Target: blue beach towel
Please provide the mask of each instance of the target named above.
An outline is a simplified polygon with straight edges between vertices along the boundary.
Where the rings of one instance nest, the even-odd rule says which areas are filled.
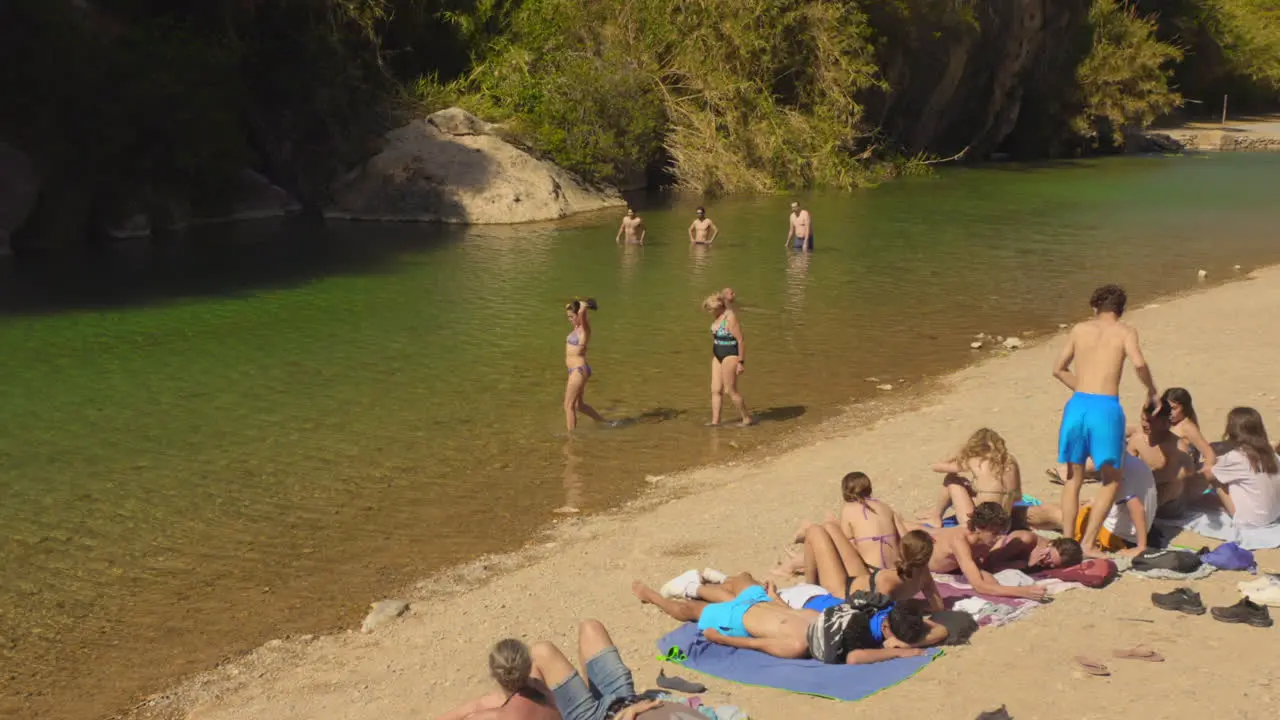
[[[941,652],[936,649],[929,650],[925,656],[899,659],[868,665],[833,665],[810,659],[801,660],[776,658],[758,651],[734,648],[709,642],[700,634],[695,623],[687,623],[662,637],[657,644],[663,660],[681,664],[686,668],[734,682],[780,689],[832,699],[851,701],[859,700],[908,679],[929,664]]]

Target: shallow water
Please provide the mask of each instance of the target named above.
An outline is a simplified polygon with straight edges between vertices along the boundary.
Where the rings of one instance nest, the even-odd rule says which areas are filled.
[[[803,198],[815,217],[816,253],[801,256],[784,249],[787,197],[739,198],[708,205],[722,236],[711,250],[689,249],[685,232],[695,201],[657,197],[644,207],[649,246],[618,248],[614,214],[554,226],[462,229],[410,225],[267,223],[203,229],[178,247],[0,269],[0,419],[0,678],[0,717],[94,718],[120,710],[131,698],[269,638],[356,622],[367,603],[400,583],[477,553],[515,547],[567,506],[592,512],[639,492],[646,475],[726,459],[812,425],[876,390],[864,378],[909,382],[968,363],[972,335],[1045,331],[1086,314],[1088,292],[1101,282],[1123,282],[1135,302],[1195,286],[1199,267],[1215,279],[1280,259],[1274,191],[1280,156],[1222,154],[957,170],[852,195],[816,194]],[[739,293],[750,361],[742,389],[766,422],[752,430],[708,430],[709,317],[698,308],[702,297],[727,284]],[[596,296],[588,400],[608,416],[636,421],[612,430],[587,429],[568,443],[562,419],[564,300],[576,294]]]

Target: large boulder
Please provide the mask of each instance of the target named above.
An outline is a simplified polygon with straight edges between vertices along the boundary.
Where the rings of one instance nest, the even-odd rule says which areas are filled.
[[[10,247],[10,235],[24,224],[34,208],[40,189],[40,179],[30,158],[23,152],[6,143],[0,142],[0,255],[8,254]]]
[[[552,220],[573,214],[626,204],[613,188],[592,188],[568,172],[513,145],[492,133],[492,126],[457,108],[449,108],[387,133],[380,152],[338,180],[332,191],[333,200],[325,215],[339,219],[410,220],[476,224],[500,224]]]

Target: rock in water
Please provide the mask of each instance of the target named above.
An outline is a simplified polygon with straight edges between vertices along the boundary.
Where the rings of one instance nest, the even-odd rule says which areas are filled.
[[[882,385],[877,385],[877,389],[883,391],[889,391],[893,390],[894,385],[890,384],[880,384]]]
[[[975,341],[970,343],[970,348],[974,350],[982,349],[983,343],[980,341]]]
[[[1021,348],[1024,343],[1019,337],[1009,337],[1004,340],[1002,344],[1005,349],[1013,350]]]
[[[371,605],[372,610],[363,621],[360,632],[368,633],[405,613],[408,608],[408,602],[400,600],[389,599],[376,602]]]
[[[1206,270],[1200,269],[1197,274],[1199,280],[1205,280],[1208,274]]]
[[[449,108],[387,133],[380,152],[338,180],[333,189],[333,202],[326,212],[329,217],[354,219],[428,221],[471,224],[504,224],[551,220],[577,213],[626,205],[613,188],[592,188],[567,171],[535,157],[492,133],[492,126],[457,108]]]

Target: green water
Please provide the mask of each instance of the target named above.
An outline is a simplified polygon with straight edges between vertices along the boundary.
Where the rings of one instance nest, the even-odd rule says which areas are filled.
[[[641,206],[650,234],[644,249],[615,246],[616,213],[550,226],[463,230],[409,225],[264,223],[201,230],[179,247],[122,251],[94,260],[15,266],[0,271],[0,491],[0,716],[95,718],[123,708],[130,699],[276,635],[321,630],[357,621],[365,605],[398,584],[479,552],[512,548],[553,519],[557,508],[602,509],[641,490],[646,475],[729,458],[807,427],[875,390],[864,377],[912,381],[969,363],[971,335],[1046,330],[1083,315],[1088,291],[1102,282],[1123,282],[1135,301],[1195,286],[1199,267],[1218,279],[1278,259],[1280,154],[1223,156],[1115,159],[1030,168],[958,170],[853,195],[819,194],[803,197],[814,216],[817,252],[801,256],[784,249],[788,197],[740,198],[707,204],[722,234],[712,250],[689,249],[685,230],[697,201],[659,198]],[[727,284],[738,290],[750,357],[743,392],[767,422],[751,430],[709,430],[709,317],[698,308],[702,297]],[[562,427],[564,299],[581,293],[600,299],[594,318],[588,400],[608,416],[638,421],[613,431],[588,429],[570,444]]]

